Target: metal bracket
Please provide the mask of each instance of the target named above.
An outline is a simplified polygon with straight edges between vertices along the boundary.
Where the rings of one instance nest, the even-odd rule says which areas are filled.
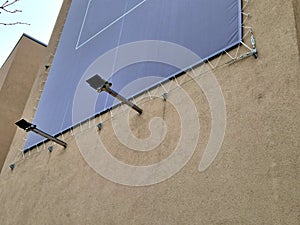
[[[100,93],[100,92],[104,91],[108,93],[119,100],[123,103],[127,105],[136,111],[140,114],[142,114],[143,110],[133,103],[129,101],[125,98],[110,88],[112,85],[112,83],[110,83],[101,78],[97,73],[96,75],[92,77],[85,81],[90,85],[90,86],[98,92]]]
[[[35,127],[37,126],[30,123],[23,119],[21,119],[15,123],[18,127],[26,131],[27,132],[32,131],[46,138],[55,142],[60,145],[61,145],[65,148],[67,147],[67,143],[58,139],[55,137],[44,132],[37,128]]]

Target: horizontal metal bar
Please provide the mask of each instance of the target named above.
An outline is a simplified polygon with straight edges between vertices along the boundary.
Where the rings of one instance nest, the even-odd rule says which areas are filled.
[[[42,131],[37,128],[33,128],[29,130],[32,131],[48,139],[53,141],[54,142],[55,142],[60,145],[61,145],[65,148],[67,147],[67,143],[56,138]]]
[[[113,90],[109,88],[106,88],[105,91],[122,102],[125,104],[126,104],[130,107],[136,111],[140,114],[142,114],[143,110],[133,103],[127,100],[127,99],[120,95],[116,92]]]

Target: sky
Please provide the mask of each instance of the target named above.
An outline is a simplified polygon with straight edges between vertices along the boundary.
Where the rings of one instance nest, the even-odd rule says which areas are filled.
[[[18,2],[8,8],[8,9],[13,10],[18,9],[23,11],[21,12],[12,14],[1,12],[0,17],[0,22],[6,22],[4,23],[15,22],[23,22],[31,24],[29,25],[14,25],[8,26],[0,25],[0,67],[1,67],[15,46],[22,35],[24,33],[32,37],[45,44],[48,44],[53,29],[60,9],[62,4],[63,0],[19,0]],[[1,5],[7,0],[0,0],[0,5]]]

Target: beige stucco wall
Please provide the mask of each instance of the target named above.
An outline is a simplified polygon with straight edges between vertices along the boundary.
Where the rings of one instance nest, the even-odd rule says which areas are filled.
[[[231,224],[300,224],[300,162],[299,149],[300,131],[299,78],[300,70],[296,23],[293,5],[294,0],[250,1],[247,10],[252,14],[247,22],[253,26],[260,57],[256,60],[252,57],[213,71],[221,87],[226,104],[227,125],[223,143],[219,153],[208,169],[203,172],[198,172],[198,167],[208,141],[211,128],[211,115],[207,99],[194,80],[189,81],[191,74],[180,77],[178,81],[192,99],[197,110],[200,124],[200,134],[195,153],[185,167],[169,179],[158,184],[142,187],[131,187],[112,182],[99,175],[85,162],[75,140],[83,140],[82,148],[93,149],[96,134],[113,156],[126,163],[134,165],[148,165],[166,159],[175,148],[181,134],[180,116],[170,102],[165,102],[160,98],[151,99],[140,96],[136,100],[145,112],[140,116],[130,111],[129,121],[132,131],[139,139],[151,135],[147,125],[152,117],[162,117],[169,129],[163,142],[151,152],[137,152],[129,149],[118,141],[111,124],[127,112],[121,113],[116,109],[111,113],[117,117],[110,121],[111,114],[103,115],[103,129],[99,132],[95,126],[101,118],[96,119],[60,137],[68,142],[68,146],[65,150],[55,144],[52,154],[46,150],[51,143],[34,150],[23,159],[18,149],[23,145],[24,132],[17,130],[0,179],[0,201],[3,206],[0,212],[1,224]],[[38,89],[48,72],[41,72],[32,91],[23,116],[29,118],[33,115],[33,108],[39,93],[33,90]],[[59,35],[69,1],[64,3],[62,13],[53,35]],[[176,89],[169,93],[169,101],[176,100],[185,101]],[[16,161],[16,167],[12,172],[7,165]],[[58,39],[54,38],[49,45],[54,49]],[[160,88],[152,92],[162,94],[164,89]],[[194,70],[196,75],[201,73],[202,67]],[[191,135],[195,132],[190,129]]]
[[[25,35],[22,36],[14,49],[0,70],[0,122],[0,144],[1,148],[0,155],[0,168],[1,170],[16,130],[15,122],[18,121],[23,113],[27,100],[38,71],[41,66],[41,62],[46,52],[46,47]]]
[[[300,53],[300,0],[294,0],[293,3],[294,10],[294,14],[296,22],[297,35],[298,43],[298,49]]]

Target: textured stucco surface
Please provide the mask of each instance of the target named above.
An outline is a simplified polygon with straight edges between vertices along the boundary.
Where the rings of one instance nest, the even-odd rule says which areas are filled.
[[[130,187],[111,182],[96,173],[84,160],[76,144],[74,136],[85,139],[87,144],[94,141],[89,138],[96,133],[113,156],[124,162],[135,165],[145,165],[159,161],[170,155],[180,135],[179,116],[171,105],[160,98],[137,100],[145,112],[139,117],[132,111],[129,118],[132,131],[137,137],[142,138],[149,136],[148,122],[156,115],[164,119],[169,132],[162,144],[152,151],[145,153],[132,151],[116,139],[110,120],[111,114],[103,115],[106,120],[100,133],[95,126],[101,120],[97,117],[90,127],[88,123],[63,136],[69,146],[64,150],[55,144],[52,154],[42,148],[34,150],[23,159],[18,149],[24,142],[25,133],[17,131],[0,178],[0,200],[3,207],[0,212],[1,224],[198,224],[256,224],[300,224],[300,157],[299,152],[300,128],[299,79],[300,70],[297,34],[294,10],[295,1],[290,0],[284,1],[250,1],[247,11],[252,12],[249,21],[253,28],[260,56],[256,60],[252,57],[214,71],[222,90],[226,102],[227,116],[227,125],[223,145],[213,164],[204,172],[198,172],[198,165],[208,140],[211,126],[211,116],[208,103],[205,96],[193,80],[188,82],[189,75],[180,77],[178,81],[192,98],[198,111],[198,116],[200,123],[200,137],[193,157],[182,170],[165,182],[145,187]],[[23,115],[29,119],[32,115],[38,94],[36,90],[47,73],[42,73],[37,79]],[[49,52],[55,48],[70,0],[65,2],[54,33],[55,38],[51,40]],[[10,171],[8,164],[17,161],[14,171]],[[175,90],[168,98],[180,98]],[[194,73],[199,74],[202,68],[196,68]],[[156,92],[160,93],[164,92],[160,87]]]
[[[25,35],[23,35],[14,49],[0,70],[0,144],[1,148],[0,155],[0,172],[3,165],[17,127],[14,124],[22,115],[33,84],[37,76],[43,58],[46,52],[46,47]]]

